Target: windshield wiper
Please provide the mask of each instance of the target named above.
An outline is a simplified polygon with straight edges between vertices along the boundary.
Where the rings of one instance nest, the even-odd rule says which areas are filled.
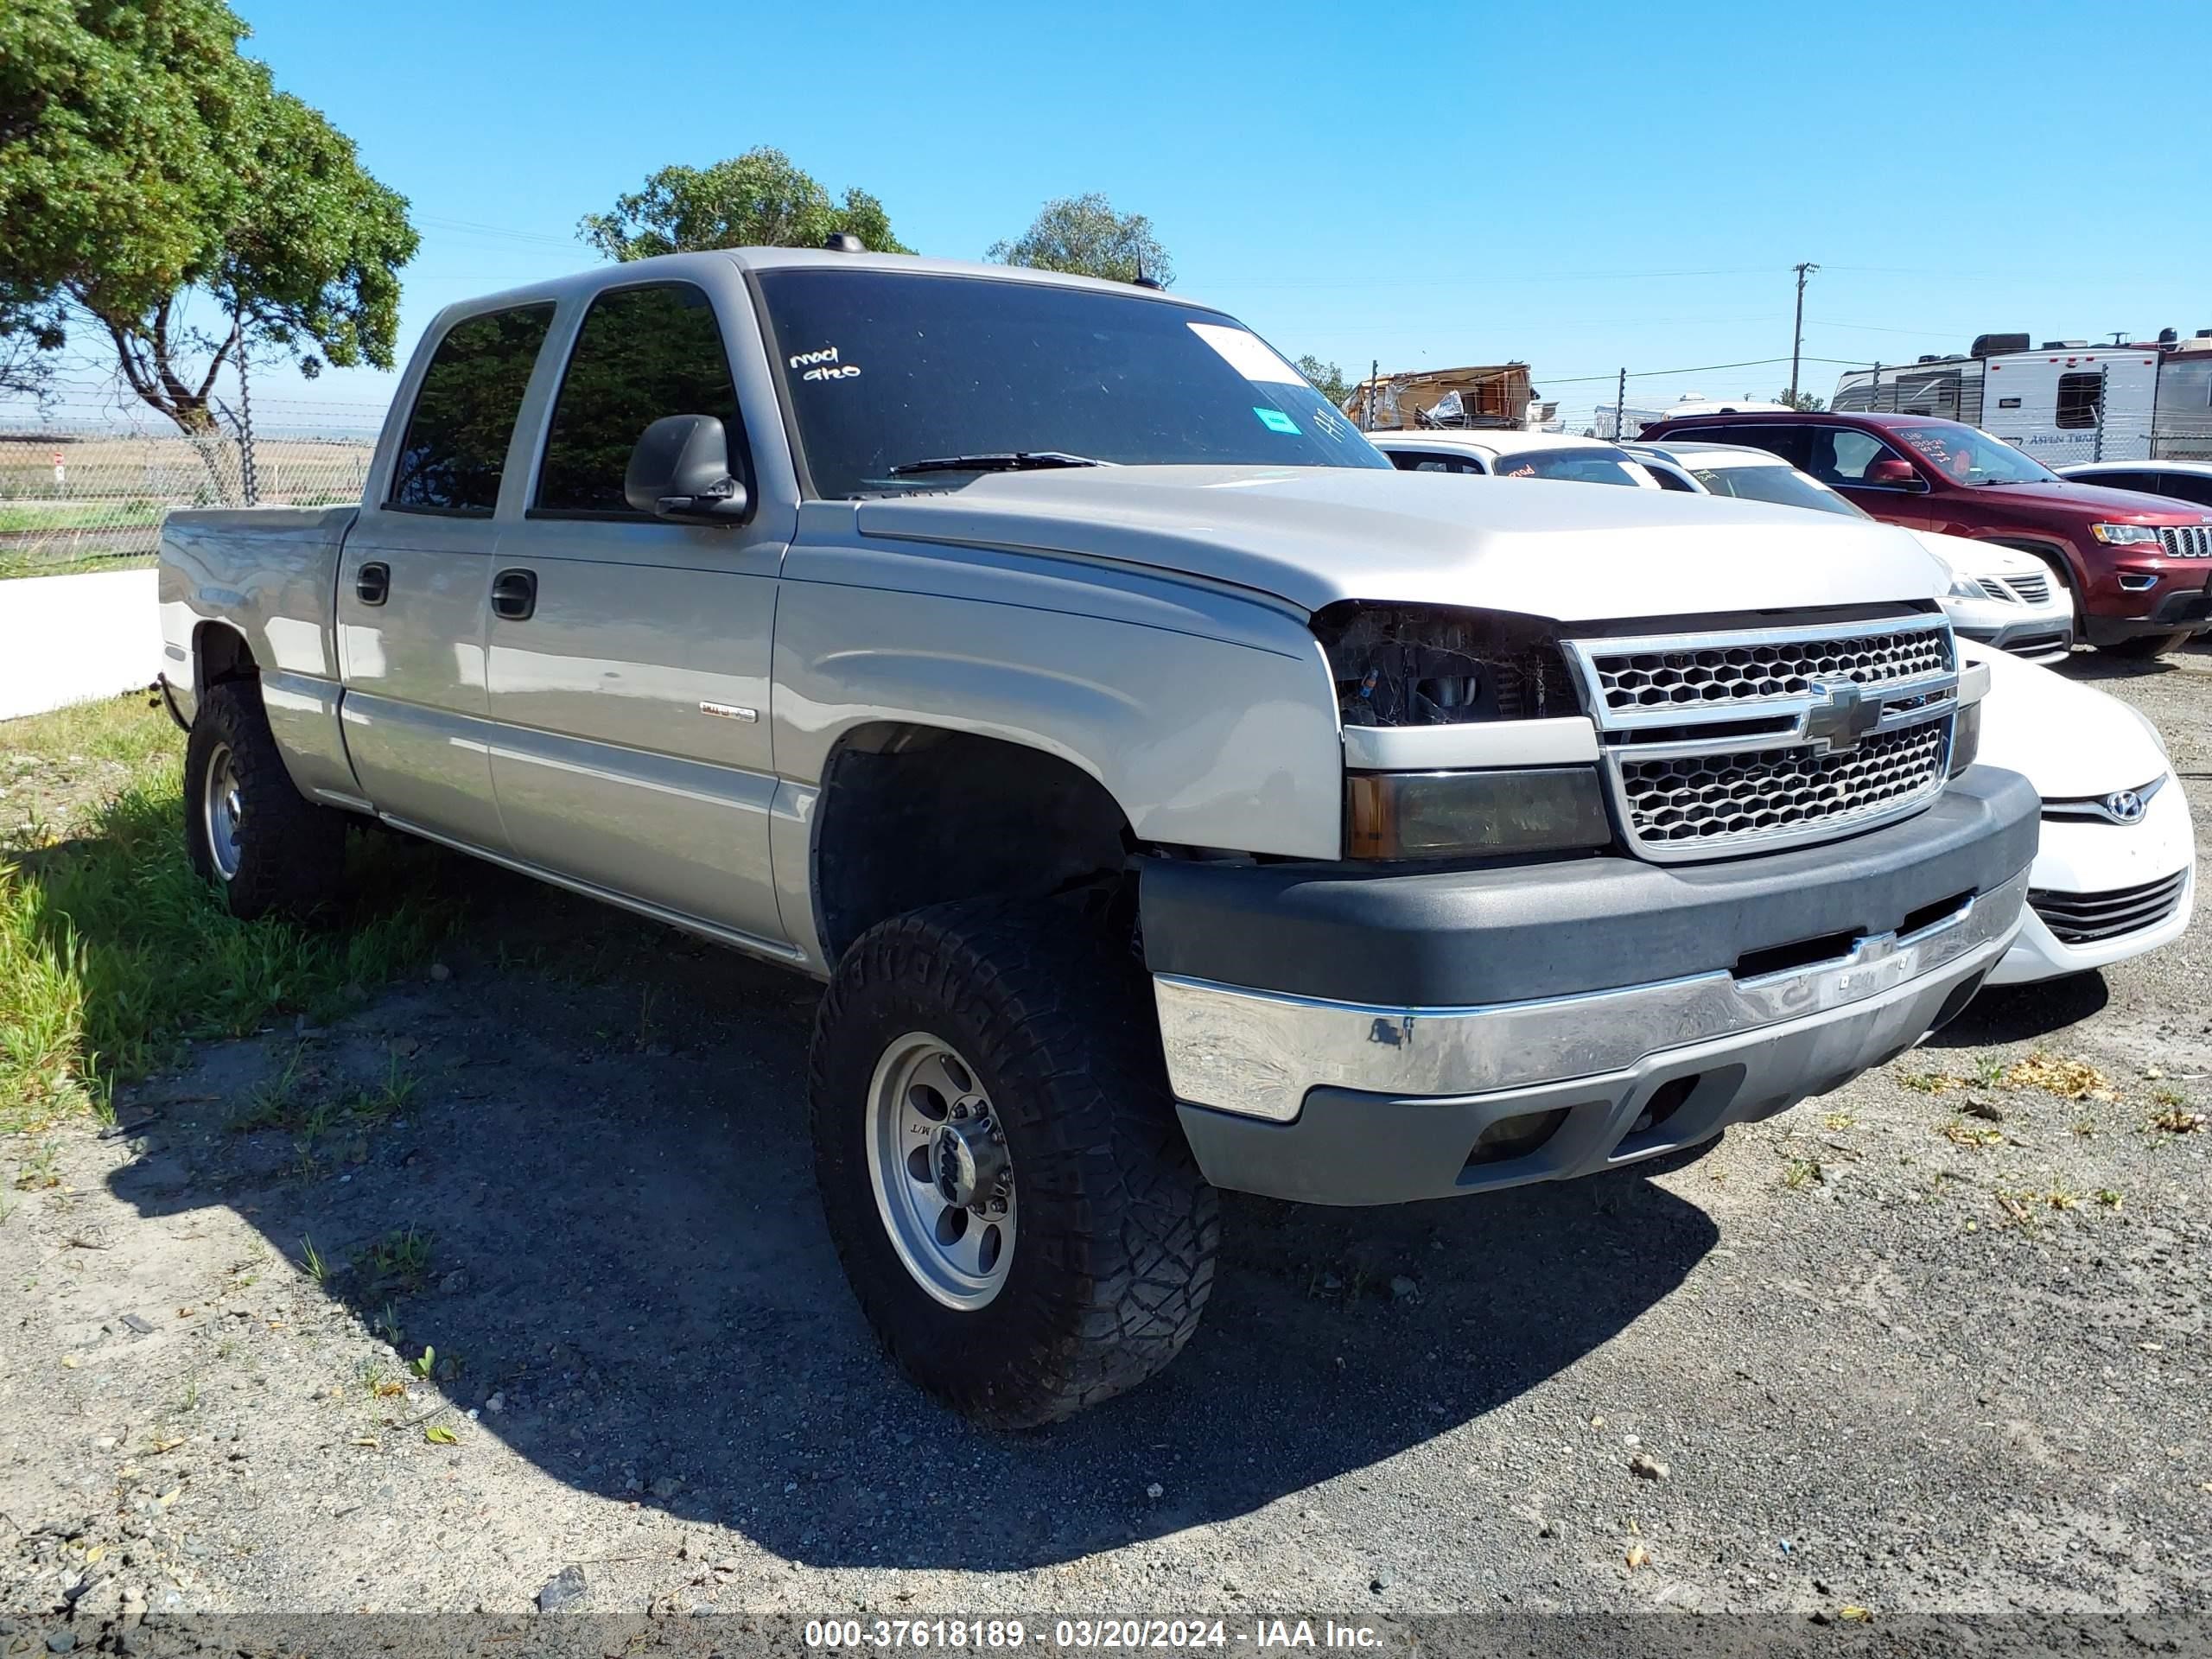
[[[966,472],[989,473],[1105,466],[1109,464],[1093,458],[1061,451],[1043,450],[989,453],[921,459],[896,465],[888,469],[893,477],[936,472]]]

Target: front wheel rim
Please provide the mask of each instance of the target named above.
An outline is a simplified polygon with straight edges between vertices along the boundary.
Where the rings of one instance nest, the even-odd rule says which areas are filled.
[[[227,883],[237,876],[241,859],[241,830],[245,811],[234,753],[228,745],[218,745],[210,755],[202,796],[203,823],[211,861],[218,875]]]
[[[889,1044],[877,1063],[868,1090],[865,1132],[870,1179],[880,1217],[899,1259],[915,1281],[938,1302],[961,1311],[979,1310],[1003,1289],[1014,1256],[1018,1210],[1012,1164],[1000,1116],[971,1066],[949,1045],[925,1033],[911,1033]]]

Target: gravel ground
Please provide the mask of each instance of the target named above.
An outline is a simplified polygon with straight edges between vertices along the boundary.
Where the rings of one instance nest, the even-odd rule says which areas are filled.
[[[2208,1243],[2212,1064],[2206,925],[2158,957],[2065,985],[1991,997],[1914,1055],[1675,1168],[1395,1211],[1346,1213],[1231,1198],[1222,1272],[1203,1332],[1163,1380],[1066,1426],[1019,1438],[975,1431],[915,1394],[880,1359],[845,1290],[810,1189],[800,1072],[814,994],[800,981],[486,869],[467,934],[424,981],[363,1001],[339,1025],[200,1048],[186,1070],[124,1091],[114,1134],[80,1126],[12,1145],[0,1228],[0,1607],[17,1643],[67,1622],[82,1643],[144,1611],[527,1611],[543,1592],[599,1611],[1250,1613],[1294,1604],[1370,1613],[1744,1611],[1847,1624],[1936,1613],[2202,1613],[2212,1555],[2212,1433],[2206,1426]],[[2073,669],[2145,708],[2167,733],[2201,826],[2212,809],[2212,651],[2144,671],[2078,657]]]

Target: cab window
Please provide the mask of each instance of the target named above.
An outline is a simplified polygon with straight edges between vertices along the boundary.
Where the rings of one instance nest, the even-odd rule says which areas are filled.
[[[1900,457],[1897,451],[1873,435],[1854,429],[1819,429],[1814,434],[1808,471],[1816,479],[1833,486],[1863,486],[1867,470],[1877,461]]]
[[[742,432],[727,352],[708,296],[688,283],[607,290],[596,298],[583,320],[562,383],[547,437],[533,512],[643,518],[627,505],[623,486],[631,453],[647,427],[658,418],[677,415],[707,415],[722,422],[734,464],[742,453]]]
[[[402,511],[489,517],[495,510],[510,440],[537,354],[550,327],[556,308],[547,303],[486,314],[458,321],[445,334],[427,368],[395,461],[386,505]]]

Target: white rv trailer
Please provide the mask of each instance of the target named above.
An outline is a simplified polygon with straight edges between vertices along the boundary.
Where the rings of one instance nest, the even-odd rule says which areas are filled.
[[[1847,373],[1840,378],[1833,406],[1838,410],[1893,410],[1959,420],[1990,433],[2053,467],[2088,462],[2212,455],[2212,330],[2182,342],[2169,330],[2159,342],[2097,346],[2081,340],[2046,341],[2039,350],[2023,349],[2025,336],[1983,335],[1972,352]]]

